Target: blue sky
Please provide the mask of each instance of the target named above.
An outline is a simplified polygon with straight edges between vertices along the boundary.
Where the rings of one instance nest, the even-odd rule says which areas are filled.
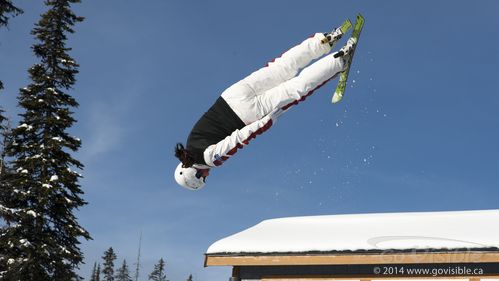
[[[95,239],[81,244],[88,263],[81,268],[81,275],[88,277],[93,264],[110,245],[118,252],[119,264],[124,257],[130,264],[135,260],[140,231],[143,235],[142,256],[142,281],[160,256],[166,259],[169,280],[185,280],[191,272],[196,280],[222,280],[229,277],[230,268],[203,268],[203,254],[212,242],[269,218],[308,215],[378,212],[489,209],[498,208],[499,184],[499,106],[498,83],[499,3],[494,1],[257,1],[86,1],[74,7],[78,14],[87,18],[70,38],[71,54],[81,66],[73,94],[81,105],[75,114],[79,122],[72,130],[84,143],[77,156],[86,166],[82,183],[88,205],[78,212],[79,220]],[[331,81],[303,103],[289,111],[266,133],[259,137],[210,175],[206,189],[190,193],[176,186],[172,174],[177,162],[173,155],[174,143],[185,140],[192,126],[224,89],[315,32],[329,31],[348,17],[353,20],[358,12],[364,13],[366,23],[352,68],[350,83],[343,101],[335,106],[329,103],[337,81]],[[28,82],[26,69],[36,62],[29,48],[34,41],[28,33],[44,8],[38,1],[18,0],[25,14],[12,20],[9,29],[0,30],[0,78],[7,88],[0,94],[0,103],[16,121],[16,95]]]

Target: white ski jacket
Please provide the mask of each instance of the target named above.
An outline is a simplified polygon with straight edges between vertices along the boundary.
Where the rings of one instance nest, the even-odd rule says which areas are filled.
[[[247,125],[240,129],[236,129],[233,133],[217,143],[209,146],[204,152],[204,157],[205,163],[209,166],[214,167],[222,165],[224,162],[236,153],[238,149],[242,149],[246,145],[248,145],[250,141],[266,131],[271,127],[277,118],[284,110],[279,109],[252,123]]]

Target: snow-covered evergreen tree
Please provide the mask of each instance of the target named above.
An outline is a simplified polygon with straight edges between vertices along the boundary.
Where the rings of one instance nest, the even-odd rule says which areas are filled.
[[[141,231],[139,241],[138,252],[137,259],[135,265],[135,271],[134,280],[137,281],[139,280],[139,276],[141,264],[140,262],[141,258],[141,249],[142,237],[142,233]]]
[[[81,176],[74,169],[82,169],[83,165],[71,156],[70,151],[77,151],[81,144],[79,139],[69,135],[67,131],[75,121],[72,116],[72,109],[78,106],[76,100],[67,93],[75,83],[75,76],[78,72],[78,64],[67,54],[71,49],[66,46],[67,34],[74,32],[72,28],[74,24],[83,20],[71,11],[71,4],[81,2],[77,0],[45,0],[48,10],[44,13],[32,32],[37,41],[32,48],[36,57],[41,61],[29,69],[31,84],[20,90],[18,101],[22,111],[20,125],[13,129],[12,136],[13,142],[6,147],[7,155],[13,159],[12,164],[15,174],[8,182],[10,200],[0,208],[0,212],[7,225],[0,236],[0,245],[7,261],[7,268],[2,280],[44,281],[49,280],[82,280],[76,271],[84,258],[79,247],[81,238],[90,239],[88,232],[79,225],[74,214],[75,210],[86,204],[81,197],[82,191],[78,182]]]
[[[97,264],[97,271],[95,273],[95,281],[100,281],[100,264],[101,263]]]
[[[5,117],[3,108],[0,106],[0,218],[5,222],[6,219],[3,215],[5,209],[10,199],[10,193],[11,189],[8,185],[8,178],[13,174],[6,162],[6,154],[5,147],[10,137],[10,127],[8,124],[8,119]],[[0,27],[7,27],[10,18],[23,12],[22,10],[13,5],[12,1],[8,0],[0,0]],[[0,251],[0,280],[4,280],[6,277],[9,259],[6,251]],[[3,236],[7,229],[7,225],[5,223],[1,223],[0,228],[0,237]],[[8,246],[4,244],[5,240],[0,242],[0,249],[3,249]],[[0,91],[4,89],[2,81],[0,82]]]
[[[130,274],[128,266],[126,262],[126,260],[123,260],[122,266],[118,269],[115,277],[115,281],[132,281],[132,279],[130,276]]]
[[[94,281],[100,281],[100,273],[101,271],[100,262],[97,266],[97,268],[96,273],[94,279],[95,277]]]
[[[11,0],[0,0],[0,27],[9,25],[8,24],[8,20],[9,22],[10,17],[18,15],[24,12],[19,8],[14,5]]]
[[[14,174],[11,168],[7,162],[6,155],[5,147],[11,139],[11,133],[9,124],[8,119],[4,117],[2,108],[0,106],[0,237],[3,236],[7,229],[7,225],[3,223],[7,218],[1,214],[5,213],[4,212],[5,206],[9,205],[9,201],[11,200],[11,195],[10,193],[12,189],[9,185],[9,178]],[[8,259],[6,253],[0,251],[0,281],[6,273],[8,265]],[[0,249],[8,246],[2,243],[2,239],[0,239]]]
[[[0,109],[0,125],[3,127],[4,122],[7,121],[7,118],[4,116],[5,112],[1,106]],[[1,83],[0,81],[0,90],[4,89],[3,88],[2,84]]]
[[[114,281],[114,261],[115,261],[117,257],[112,247],[110,247],[106,252],[105,250],[104,255],[102,258],[104,262],[103,263],[103,267],[102,271],[103,275],[103,280],[106,281]]]
[[[9,22],[10,17],[12,17],[20,14],[24,12],[23,11],[14,5],[11,0],[0,0],[0,28],[3,27],[7,27]],[[0,124],[2,124],[3,125],[6,120],[3,108],[0,107]],[[0,91],[4,89],[4,87],[2,81],[0,81]]]
[[[95,279],[96,272],[97,268],[97,264],[98,263],[94,262],[94,267],[93,265],[92,273],[90,279],[90,281],[94,281]]]
[[[6,146],[12,141],[12,137],[10,124],[9,119],[4,116],[4,111],[0,106],[0,185],[7,184],[7,178],[8,174],[12,174],[12,171],[10,171],[7,161],[6,152]],[[1,194],[11,190],[5,187],[0,189],[0,205],[4,205],[1,203],[6,201],[1,199],[7,199],[5,198],[1,198]]]
[[[11,0],[0,0],[0,27],[8,26],[9,20],[12,17],[20,14],[24,12],[19,8],[15,6],[14,5]],[[0,90],[4,89],[3,88],[3,84],[1,80],[0,82]]]
[[[90,280],[91,281],[100,281],[100,264],[98,264],[95,262],[93,267],[92,274]]]
[[[154,266],[154,270],[150,273],[149,278],[149,280],[158,281],[167,281],[165,273],[165,263],[163,259],[161,258],[158,263]]]

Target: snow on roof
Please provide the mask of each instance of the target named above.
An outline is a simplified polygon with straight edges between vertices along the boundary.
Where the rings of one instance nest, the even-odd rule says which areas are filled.
[[[208,248],[207,254],[252,254],[327,252],[350,251],[417,250],[431,249],[436,250],[499,248],[499,210],[488,210],[486,211],[428,212],[346,215],[315,216],[283,218],[266,220],[248,229],[217,241]]]

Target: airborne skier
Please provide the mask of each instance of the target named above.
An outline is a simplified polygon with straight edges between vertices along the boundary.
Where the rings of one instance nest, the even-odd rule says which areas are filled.
[[[193,128],[188,137],[186,147],[179,142],[175,148],[175,155],[180,161],[175,171],[175,179],[178,184],[190,190],[196,190],[202,188],[211,168],[220,166],[239,149],[248,144],[250,140],[268,130],[280,115],[291,107],[302,101],[314,91],[346,69],[356,44],[356,38],[350,38],[344,46],[338,52],[328,55],[306,67],[312,61],[330,52],[335,44],[349,27],[345,28],[345,24],[329,33],[318,33],[292,48],[260,69],[226,89],[207,112],[200,119]]]

